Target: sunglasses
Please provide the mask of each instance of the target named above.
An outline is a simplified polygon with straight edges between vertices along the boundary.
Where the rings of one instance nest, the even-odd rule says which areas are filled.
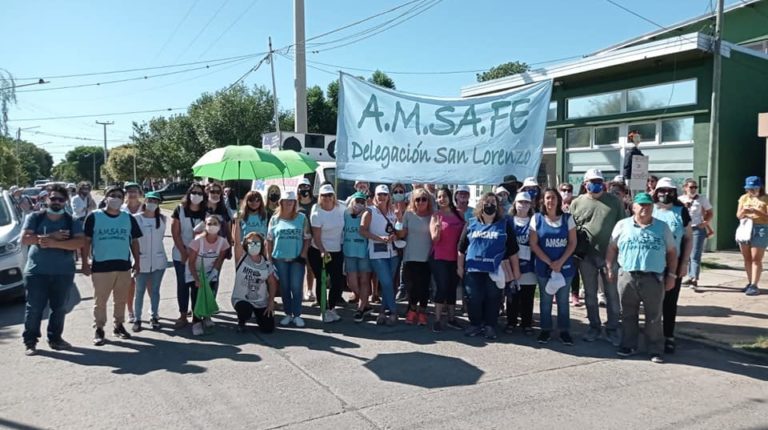
[[[66,201],[66,199],[62,197],[49,197],[49,200],[52,202],[57,202],[62,203]]]
[[[194,191],[189,193],[191,194],[189,195],[196,195],[200,196],[204,195],[204,193],[199,191]]]
[[[425,197],[419,197],[414,199],[414,201],[418,203],[427,202],[428,199]]]
[[[694,185],[689,185],[689,187],[687,188],[692,189],[698,189],[698,186]]]
[[[257,197],[252,197],[248,199],[247,198],[247,202],[261,202],[262,200],[261,198]]]
[[[334,194],[330,193],[332,194],[321,194],[321,197],[328,198],[333,197]]]
[[[388,194],[386,193],[377,193],[377,196],[388,196]]]
[[[405,192],[401,190],[396,190],[392,192],[394,193],[392,194],[404,194]]]
[[[366,200],[362,199],[355,199],[355,203],[358,204],[365,204],[366,202]]]
[[[564,192],[571,192],[574,190],[571,188],[563,188],[559,191]]]

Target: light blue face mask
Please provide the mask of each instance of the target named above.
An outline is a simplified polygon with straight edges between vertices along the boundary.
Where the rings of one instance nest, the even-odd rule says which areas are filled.
[[[403,202],[406,198],[405,194],[401,193],[396,193],[398,194],[393,194],[393,198],[394,202]]]
[[[47,213],[53,215],[60,215],[64,214],[65,210],[62,208],[58,210],[54,210],[50,207],[47,208]]]

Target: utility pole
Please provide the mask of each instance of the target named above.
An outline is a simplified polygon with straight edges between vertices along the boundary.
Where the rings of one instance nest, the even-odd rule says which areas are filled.
[[[722,62],[721,47],[723,23],[723,18],[724,0],[718,0],[716,12],[716,17],[713,46],[713,65],[710,125],[708,158],[707,185],[707,193],[712,206],[717,207],[717,192],[719,168],[718,163],[719,136],[720,98],[721,76]],[[718,216],[715,210],[714,220],[715,224]],[[716,227],[714,231],[718,231]]]
[[[304,0],[294,0],[294,44],[295,54],[294,58],[295,110],[295,133],[306,133],[307,129],[306,70],[306,52],[304,6]]]
[[[113,121],[103,122],[101,122],[97,120],[96,123],[103,126],[104,134],[104,139],[103,160],[103,166],[105,166],[107,161],[107,126],[109,125],[113,125],[114,123]],[[106,181],[105,184],[106,186]]]
[[[282,136],[280,128],[279,119],[278,101],[277,97],[275,80],[274,65],[274,53],[272,48],[271,35],[269,38],[269,61],[271,69],[272,82],[273,92],[274,116],[276,128],[277,135],[279,140],[278,148],[282,150]]]

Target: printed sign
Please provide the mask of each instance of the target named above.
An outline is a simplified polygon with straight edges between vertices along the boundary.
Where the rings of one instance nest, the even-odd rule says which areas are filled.
[[[520,178],[536,176],[541,160],[544,134],[552,87],[551,80],[493,95],[470,98],[433,98],[404,93],[380,87],[341,72],[340,82],[337,145],[336,151],[338,176],[344,179],[391,183],[396,181],[418,183],[461,184],[500,184],[508,174]]]

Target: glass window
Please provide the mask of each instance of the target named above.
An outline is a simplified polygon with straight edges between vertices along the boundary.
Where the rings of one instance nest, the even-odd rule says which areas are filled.
[[[556,148],[556,142],[557,134],[556,130],[549,130],[549,129],[545,131],[543,148]]]
[[[617,114],[622,112],[621,103],[621,98],[622,92],[616,92],[612,93],[608,93],[568,99],[567,102],[567,118],[576,118]]]
[[[680,142],[693,142],[693,134],[694,122],[692,117],[687,118],[682,118],[667,120],[663,120],[661,124],[662,131],[661,134],[661,143]]]
[[[657,126],[655,122],[653,123],[644,123],[632,124],[627,127],[630,132],[634,130],[641,134],[641,142],[645,143],[648,142],[656,142],[656,132]]]
[[[557,101],[552,101],[554,102],[550,102],[547,117],[547,121],[556,121],[557,119],[557,108],[558,104]]]
[[[595,128],[595,146],[618,144],[619,140],[619,127],[615,126],[610,127],[603,127]]]
[[[568,149],[579,148],[590,148],[590,127],[582,127],[580,128],[572,128],[567,130],[566,135],[566,141]]]
[[[768,53],[768,41],[759,41],[758,42],[750,43],[743,46],[745,47],[763,53]]]
[[[672,106],[678,106],[696,103],[696,79],[692,79],[665,84],[657,85],[641,88],[637,88],[628,90],[627,99],[627,111],[630,112],[644,110],[666,108]]]

